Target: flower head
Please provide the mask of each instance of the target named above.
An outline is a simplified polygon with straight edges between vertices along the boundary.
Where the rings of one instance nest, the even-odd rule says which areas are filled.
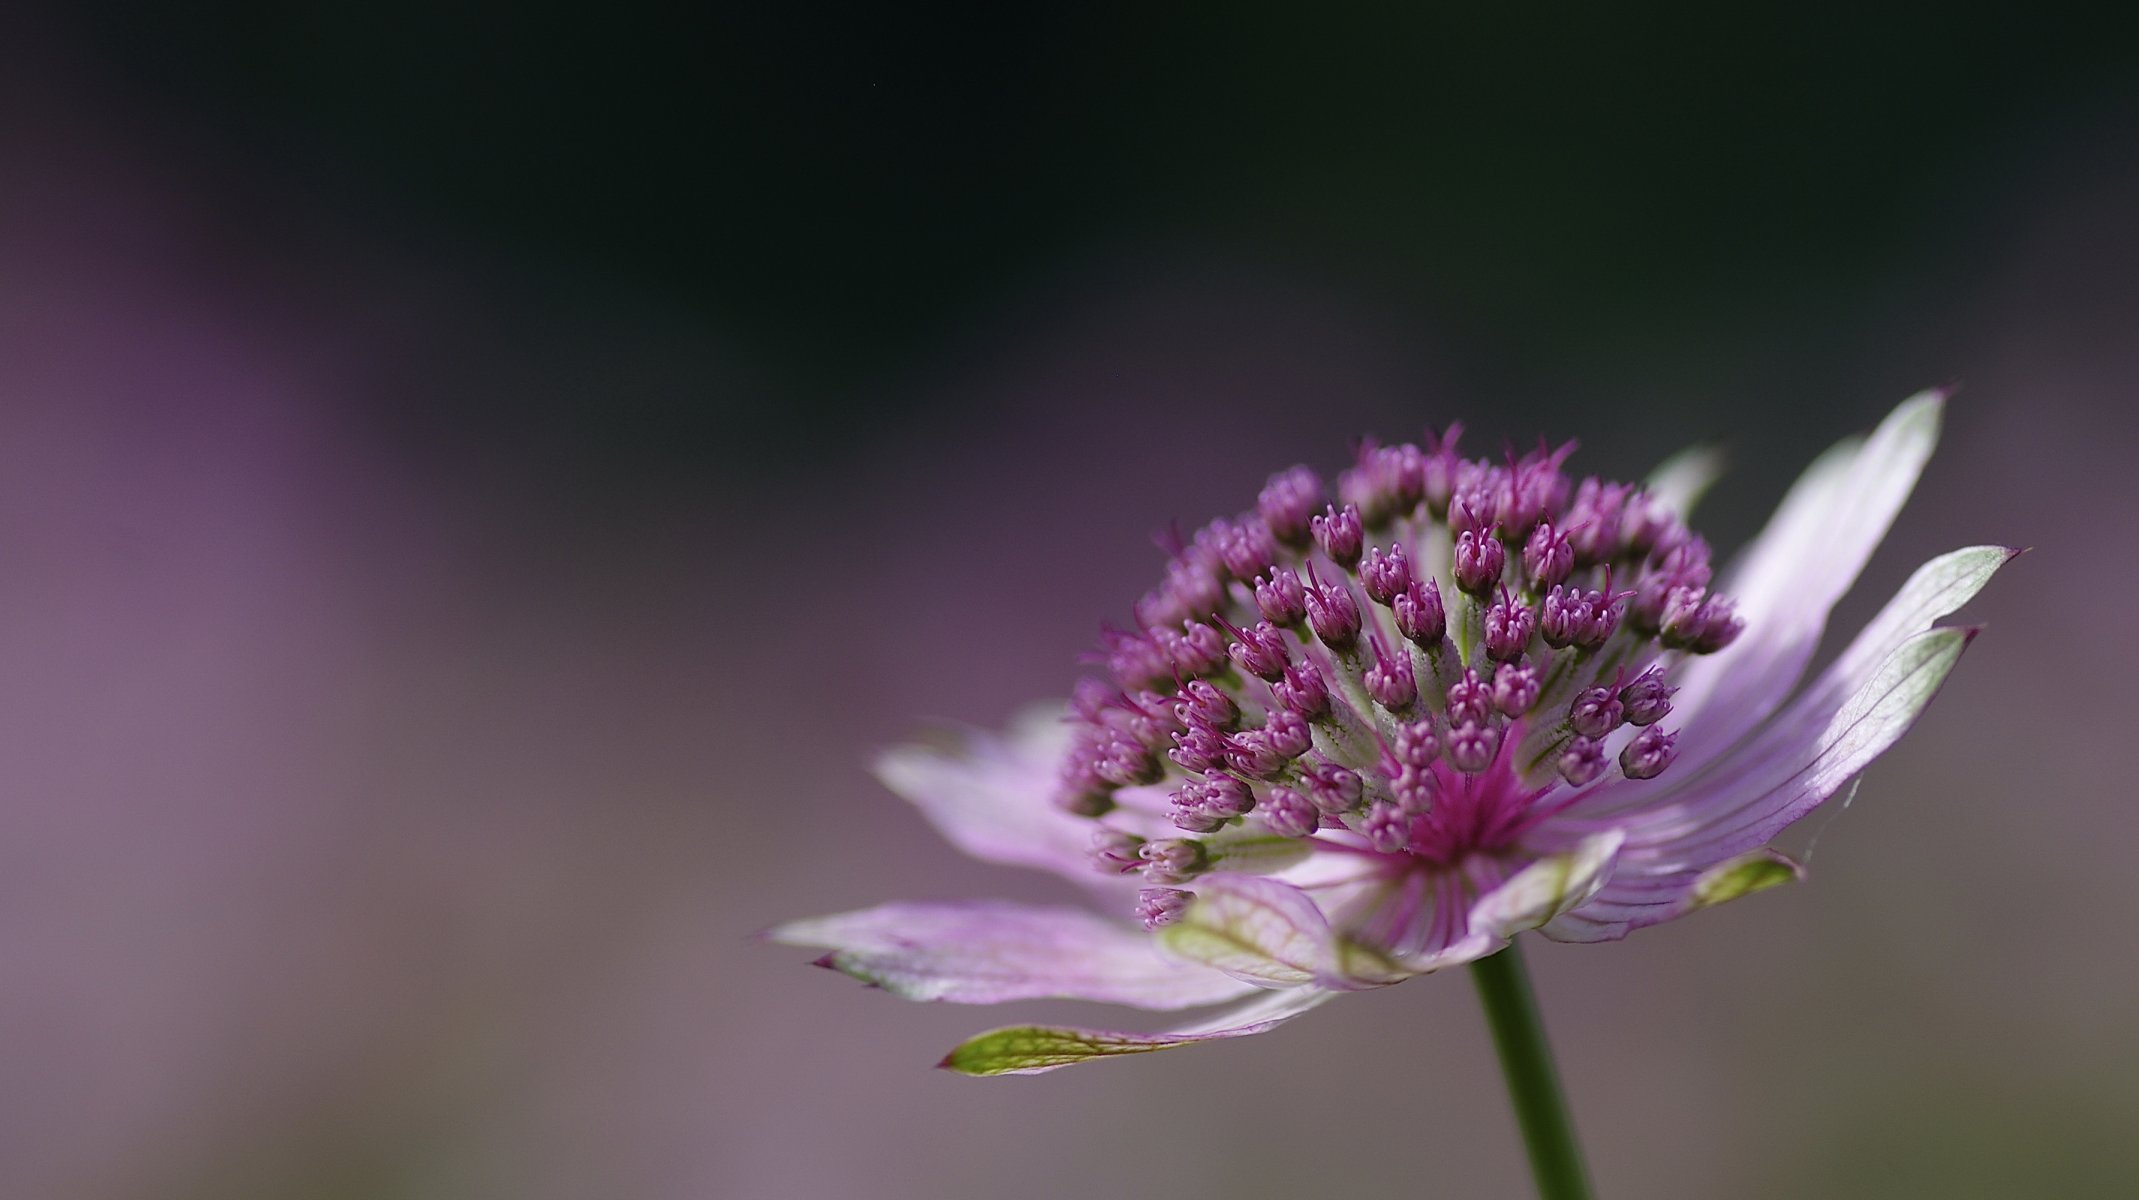
[[[1768,841],[1833,795],[1901,736],[1934,695],[1975,631],[1931,625],[1969,599],[2014,551],[1966,548],[1926,563],[1832,664],[1800,688],[1831,608],[1852,583],[1910,491],[1935,441],[1944,396],[1928,393],[1901,406],[1868,438],[1844,442],[1814,463],[1734,569],[1718,574],[1685,515],[1713,472],[1705,456],[1682,457],[1640,486],[1566,475],[1570,445],[1500,460],[1460,458],[1455,427],[1421,447],[1366,445],[1330,493],[1305,466],[1273,475],[1254,508],[1185,539],[1136,609],[1139,627],[1104,635],[1105,677],[1081,683],[1070,706],[1021,719],[1006,736],[976,734],[959,753],[905,748],[885,756],[880,774],[972,855],[1062,873],[1095,888],[1106,912],[987,903],[893,905],[779,926],[773,939],[831,951],[821,962],[908,997],[979,1003],[1053,995],[1170,1010],[1245,999],[1220,1017],[1155,1035],[1025,1025],[979,1035],[942,1064],[972,1074],[1033,1073],[1085,1060],[1257,1033],[1344,992],[1387,985],[1494,953],[1523,930],[1566,941],[1605,941],[1801,875]]]

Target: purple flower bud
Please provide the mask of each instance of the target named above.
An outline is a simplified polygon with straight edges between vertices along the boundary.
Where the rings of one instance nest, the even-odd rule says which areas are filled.
[[[1376,801],[1370,808],[1363,822],[1361,831],[1375,850],[1385,854],[1393,854],[1405,849],[1409,843],[1413,817],[1394,804],[1384,801]]]
[[[1100,746],[1093,766],[1100,778],[1119,786],[1136,786],[1158,782],[1163,773],[1160,763],[1151,750],[1123,733],[1111,731]]]
[[[1265,620],[1278,628],[1295,628],[1306,616],[1305,586],[1298,575],[1288,568],[1278,567],[1256,581],[1254,588],[1258,608]]]
[[[1141,868],[1142,860],[1139,851],[1146,839],[1117,829],[1102,827],[1095,831],[1090,850],[1092,864],[1097,871],[1110,874],[1126,874]]]
[[[1621,769],[1629,779],[1649,779],[1661,774],[1676,758],[1676,734],[1652,725],[1628,743],[1619,756]]]
[[[1516,602],[1504,590],[1502,599],[1491,605],[1485,614],[1485,649],[1488,657],[1497,662],[1506,662],[1522,657],[1537,627],[1537,613],[1527,606]]]
[[[1179,614],[1159,623],[1170,624],[1182,619],[1204,619],[1219,611],[1226,599],[1225,581],[1221,574],[1222,564],[1200,556],[1192,558],[1184,555],[1169,562],[1161,591]]]
[[[1153,638],[1167,653],[1175,671],[1183,678],[1195,678],[1207,675],[1221,668],[1227,660],[1225,637],[1209,624],[1184,623],[1182,634],[1172,635],[1172,630],[1153,630]]]
[[[1405,443],[1384,450],[1384,464],[1393,479],[1395,511],[1400,515],[1414,512],[1423,500],[1427,473],[1426,455],[1417,445]]]
[[[1557,649],[1572,646],[1592,650],[1601,647],[1617,629],[1619,617],[1618,601],[1601,592],[1554,586],[1541,604],[1540,632],[1547,645]]]
[[[1745,620],[1734,612],[1734,604],[1727,598],[1717,597],[1712,599],[1702,630],[1690,647],[1693,653],[1702,655],[1716,653],[1733,643],[1745,628]]]
[[[1592,782],[1604,773],[1609,764],[1602,744],[1594,739],[1578,737],[1571,741],[1559,757],[1557,767],[1559,775],[1572,786],[1580,787]]]
[[[1202,807],[1207,811],[1226,818],[1242,816],[1253,810],[1256,803],[1254,794],[1246,783],[1235,777],[1219,774],[1204,779],[1200,798]]]
[[[1632,490],[1630,485],[1607,483],[1591,477],[1582,480],[1562,523],[1579,566],[1591,566],[1617,558],[1621,550],[1621,527],[1625,503]]]
[[[1173,735],[1185,727],[1173,716],[1170,700],[1153,691],[1139,691],[1133,698],[1124,698],[1121,707],[1111,710],[1122,729],[1141,744],[1154,750],[1162,750],[1172,744]]]
[[[1257,779],[1270,779],[1281,773],[1289,760],[1272,745],[1267,734],[1261,730],[1250,730],[1227,738],[1224,754],[1225,764],[1240,775]]]
[[[1578,695],[1570,706],[1569,723],[1575,733],[1582,737],[1601,739],[1619,726],[1623,719],[1623,706],[1613,691],[1604,687],[1589,688]]]
[[[1401,544],[1391,544],[1386,552],[1378,548],[1369,550],[1360,567],[1360,578],[1363,589],[1374,602],[1387,606],[1413,586],[1413,575],[1410,563]]]
[[[1399,727],[1389,748],[1391,758],[1398,769],[1425,770],[1439,753],[1439,746],[1433,732],[1431,723],[1427,721],[1408,722]]]
[[[1310,524],[1314,540],[1331,560],[1348,570],[1352,569],[1359,561],[1363,549],[1364,533],[1361,516],[1356,507],[1348,503],[1340,509],[1334,507],[1326,508],[1324,514],[1313,517]]]
[[[1577,648],[1592,651],[1602,647],[1618,629],[1624,597],[1608,597],[1600,592],[1592,592],[1589,596],[1591,607],[1591,617],[1573,641]]]
[[[1432,810],[1436,783],[1436,777],[1427,769],[1405,767],[1395,771],[1387,780],[1388,789],[1399,810],[1413,816],[1424,816]]]
[[[1457,769],[1468,774],[1478,774],[1490,767],[1496,756],[1500,745],[1500,730],[1488,725],[1469,723],[1452,727],[1446,736],[1444,749],[1448,762]]]
[[[1271,567],[1277,559],[1279,548],[1269,529],[1259,518],[1251,517],[1238,524],[1213,522],[1213,544],[1223,565],[1233,577],[1244,582],[1252,580]]]
[[[1180,921],[1194,897],[1194,892],[1164,887],[1148,887],[1139,890],[1134,912],[1148,932]]]
[[[1417,698],[1417,687],[1408,659],[1403,656],[1392,656],[1381,644],[1378,635],[1373,641],[1374,663],[1365,671],[1364,684],[1370,696],[1383,708],[1391,712],[1401,712],[1411,707]]]
[[[1511,719],[1523,716],[1537,703],[1541,693],[1541,683],[1535,669],[1527,664],[1508,663],[1501,666],[1496,673],[1493,683],[1493,702],[1500,712]]]
[[[1505,552],[1499,540],[1488,531],[1465,530],[1459,535],[1454,551],[1454,576],[1459,589],[1478,598],[1488,595],[1499,582],[1505,561]]]
[[[1400,635],[1423,648],[1430,648],[1439,644],[1445,635],[1446,617],[1436,581],[1429,578],[1422,582],[1414,581],[1409,590],[1395,597],[1392,607],[1393,616]]]
[[[1307,770],[1308,794],[1311,800],[1320,811],[1335,816],[1354,811],[1361,801],[1364,793],[1363,779],[1355,772],[1332,763],[1318,763]]]
[[[1210,810],[1205,802],[1206,787],[1201,780],[1192,780],[1185,783],[1169,796],[1169,818],[1175,826],[1192,833],[1212,833],[1223,827],[1226,817]]]
[[[1449,526],[1456,534],[1473,533],[1484,535],[1493,529],[1498,514],[1497,491],[1498,479],[1497,472],[1489,468],[1484,476],[1471,486],[1458,491],[1451,500],[1449,510]]]
[[[1534,587],[1544,589],[1564,583],[1573,569],[1574,551],[1567,537],[1555,529],[1549,521],[1541,521],[1529,536],[1523,555],[1524,568]]]
[[[1704,538],[1694,534],[1690,534],[1655,556],[1660,569],[1681,576],[1688,585],[1706,587],[1713,575],[1711,550]]]
[[[1145,842],[1137,852],[1142,861],[1144,878],[1151,884],[1177,884],[1186,882],[1204,870],[1208,864],[1208,856],[1202,843],[1192,839],[1173,838]]]
[[[1341,653],[1357,643],[1362,626],[1362,617],[1358,606],[1349,589],[1340,582],[1312,585],[1307,592],[1308,621],[1315,634],[1324,644]]]
[[[1226,745],[1221,734],[1207,727],[1197,727],[1178,732],[1173,736],[1175,747],[1167,752],[1169,758],[1184,769],[1199,774],[1212,770],[1224,761]]]
[[[1718,596],[1700,596],[1688,589],[1673,591],[1665,612],[1660,632],[1661,639],[1667,647],[1685,649],[1698,654],[1712,653],[1730,644],[1743,629],[1743,620],[1735,615],[1733,604],[1726,598]]]
[[[1312,732],[1306,720],[1290,709],[1278,708],[1269,713],[1263,732],[1271,747],[1279,754],[1288,760],[1297,758],[1312,747]]]
[[[1342,473],[1337,481],[1340,498],[1357,508],[1365,525],[1379,528],[1393,516],[1409,513],[1417,507],[1424,489],[1424,460],[1417,446],[1380,447],[1369,442],[1360,447],[1357,466]]]
[[[1653,636],[1660,632],[1668,612],[1678,601],[1680,592],[1688,593],[1697,600],[1704,592],[1712,576],[1706,543],[1697,537],[1690,537],[1663,554],[1659,560],[1636,580],[1630,615],[1636,631]]]
[[[1448,718],[1452,725],[1469,724],[1481,724],[1489,720],[1493,706],[1491,692],[1475,669],[1466,669],[1458,680],[1449,687],[1446,698]]]
[[[1141,635],[1118,630],[1103,630],[1101,635],[1108,672],[1122,688],[1133,689],[1166,686],[1174,681],[1173,666],[1169,656],[1151,639]]]
[[[1227,649],[1231,659],[1243,672],[1273,683],[1281,678],[1289,661],[1289,651],[1285,640],[1275,626],[1265,620],[1246,630],[1235,630],[1237,640]]]
[[[1182,689],[1181,698],[1174,706],[1175,715],[1189,727],[1227,730],[1236,726],[1240,717],[1240,709],[1232,697],[1205,681],[1197,680],[1189,683]]]
[[[1297,838],[1309,836],[1320,827],[1320,812],[1308,798],[1289,788],[1273,787],[1258,810],[1261,820],[1270,831],[1280,836]]]
[[[1540,634],[1548,646],[1559,650],[1571,645],[1587,627],[1592,615],[1584,590],[1555,585],[1546,594],[1541,604]]]
[[[1282,544],[1297,549],[1304,547],[1311,538],[1310,520],[1324,502],[1323,485],[1318,476],[1305,466],[1295,466],[1270,477],[1258,497],[1257,512],[1272,535]]]
[[[1284,706],[1309,721],[1315,721],[1331,713],[1331,700],[1328,685],[1321,672],[1312,662],[1300,662],[1288,666],[1281,681],[1272,685],[1273,694]]]
[[[1668,714],[1672,709],[1671,698],[1678,689],[1666,683],[1661,671],[1652,667],[1620,690],[1626,722],[1639,727],[1647,727]]]
[[[1512,538],[1525,537],[1539,521],[1556,515],[1566,500],[1568,485],[1559,468],[1574,449],[1574,443],[1569,442],[1556,449],[1540,448],[1527,455],[1505,473],[1499,519]]]

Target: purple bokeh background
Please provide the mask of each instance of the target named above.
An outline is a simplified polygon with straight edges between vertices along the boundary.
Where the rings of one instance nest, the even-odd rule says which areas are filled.
[[[1014,1018],[1104,1015],[1050,1003],[995,1010],[899,1004],[749,938],[775,920],[898,898],[1067,895],[1064,885],[963,860],[866,774],[872,751],[941,720],[983,723],[1067,688],[1099,618],[1121,615],[1158,565],[1149,532],[1243,506],[1268,471],[1298,460],[1335,468],[1349,438],[1462,418],[1487,439],[1581,436],[1580,468],[1627,477],[1694,439],[1724,440],[1736,460],[1703,526],[1738,545],[1806,460],[1920,386],[1960,380],[1942,451],[1839,623],[1851,629],[1921,560],[1968,542],[2030,545],[1967,614],[1990,624],[1918,731],[1868,773],[1853,808],[1819,825],[1811,882],[1605,947],[1539,947],[1531,957],[1601,1189],[1612,1196],[2114,1195],[2139,1172],[2139,960],[2132,943],[2131,665],[2139,378],[2139,140],[2047,140],[1989,218],[1925,196],[1926,222],[1975,221],[1965,284],[1930,301],[1904,287],[1866,330],[1849,394],[1740,406],[1709,384],[1764,372],[1754,358],[1692,372],[1685,341],[1601,353],[1565,378],[1519,370],[1519,330],[1485,350],[1298,263],[1165,239],[1093,246],[946,335],[882,391],[887,413],[856,443],[773,437],[655,483],[562,471],[510,440],[418,438],[399,420],[475,378],[546,389],[652,388],[747,407],[759,382],[742,336],[641,294],[546,310],[475,249],[386,237],[70,80],[25,71],[0,89],[0,395],[0,739],[0,1196],[701,1197],[1520,1195],[1521,1157],[1466,980],[1440,977],[1347,1000],[1266,1038],[1023,1080],[972,1082],[927,1069],[960,1036]]]

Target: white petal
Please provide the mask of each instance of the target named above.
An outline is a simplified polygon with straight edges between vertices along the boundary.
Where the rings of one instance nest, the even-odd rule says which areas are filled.
[[[1716,589],[1734,600],[1747,628],[1725,651],[1691,660],[1679,674],[1678,712],[1685,725],[1680,744],[1680,769],[1694,768],[1728,748],[1773,712],[1802,674],[1816,648],[1830,610],[1853,583],[1909,495],[1937,439],[1944,393],[1926,392],[1900,405],[1861,445],[1847,440],[1818,459],[1799,480],[1758,539]]]
[[[2006,547],[1980,546],[1953,551],[1925,563],[1809,687],[1800,692],[1775,718],[1728,754],[1688,774],[1672,791],[1721,785],[1727,780],[1753,776],[1811,745],[1853,695],[1865,686],[1884,662],[1906,642],[1956,610],[1978,593],[1998,569],[2021,552]]]
[[[1474,902],[1469,915],[1469,931],[1504,940],[1521,931],[1537,928],[1592,898],[1612,872],[1624,836],[1617,830],[1607,830],[1584,839],[1573,851],[1546,856],[1522,870]]]
[[[1847,700],[1866,684],[1884,660],[1908,640],[1971,600],[1998,570],[2022,551],[1996,546],[1976,546],[1950,552],[1926,562],[1823,672],[1764,726],[1723,755],[1698,765],[1681,761],[1661,780],[1598,788],[1569,811],[1573,817],[1593,817],[1616,811],[1659,810],[1674,801],[1734,787],[1733,781],[1794,770]]]
[[[1628,819],[1628,856],[1644,865],[1700,870],[1758,846],[1830,797],[1903,735],[1930,702],[1975,633],[1974,629],[1939,628],[1914,636],[1888,657],[1819,732],[1753,774],[1727,773],[1712,784],[1682,795],[1664,809]]]
[[[1450,872],[1409,871],[1393,878],[1383,873],[1349,885],[1315,891],[1315,899],[1338,931],[1338,971],[1323,984],[1343,991],[1382,986],[1472,960],[1498,949],[1501,941],[1466,929],[1470,895],[1463,877]]]
[[[939,1067],[970,1075],[1036,1074],[1095,1059],[1145,1053],[1208,1041],[1254,1035],[1265,1032],[1327,1001],[1334,993],[1304,986],[1270,993],[1217,1017],[1166,1033],[1117,1032],[1042,1026],[1021,1026],[994,1030],[967,1040],[945,1057]]]
[[[1620,939],[1633,931],[1804,877],[1802,866],[1768,847],[1725,861],[1700,873],[1676,869],[1646,871],[1638,864],[1623,859],[1619,869],[1594,898],[1541,927],[1544,936],[1564,942],[1594,942]]]
[[[791,922],[767,932],[769,941],[832,950],[821,963],[908,999],[979,1003],[1038,998],[1075,998],[1167,1010],[1217,1003],[1250,994],[1255,989],[1211,970],[1170,960],[1158,954],[1150,935],[1082,910],[981,901],[958,903],[893,903],[865,910]]]

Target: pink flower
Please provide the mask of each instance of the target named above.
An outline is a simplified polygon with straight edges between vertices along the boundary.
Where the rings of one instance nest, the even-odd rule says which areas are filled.
[[[972,856],[1059,873],[1094,888],[1107,912],[993,902],[902,903],[781,925],[771,939],[830,951],[820,962],[909,998],[976,1003],[1063,996],[1169,1011],[1239,1000],[1221,1015],[1155,1034],[1022,1025],[981,1034],[956,1048],[941,1065],[970,1074],[1035,1073],[1081,1061],[1259,1033],[1343,993],[1391,984],[1493,954],[1524,930],[1562,941],[1605,941],[1802,875],[1769,840],[1834,795],[1904,733],[1933,697],[1976,630],[1932,624],[1968,601],[2016,551],[1993,546],[1961,549],[1927,562],[1827,668],[1800,686],[1830,613],[1880,541],[1933,449],[1945,397],[1933,392],[1905,402],[1867,438],[1842,442],[1809,467],[1758,539],[1713,588],[1708,548],[1684,519],[1713,473],[1708,456],[1683,455],[1639,487],[1564,475],[1568,447],[1495,462],[1458,457],[1455,429],[1420,446],[1365,446],[1330,498],[1305,467],[1274,475],[1254,510],[1209,525],[1176,551],[1159,586],[1136,605],[1137,629],[1105,636],[1106,679],[1086,680],[1067,706],[1023,715],[1005,734],[973,734],[958,751],[904,748],[883,756],[878,774]]]

